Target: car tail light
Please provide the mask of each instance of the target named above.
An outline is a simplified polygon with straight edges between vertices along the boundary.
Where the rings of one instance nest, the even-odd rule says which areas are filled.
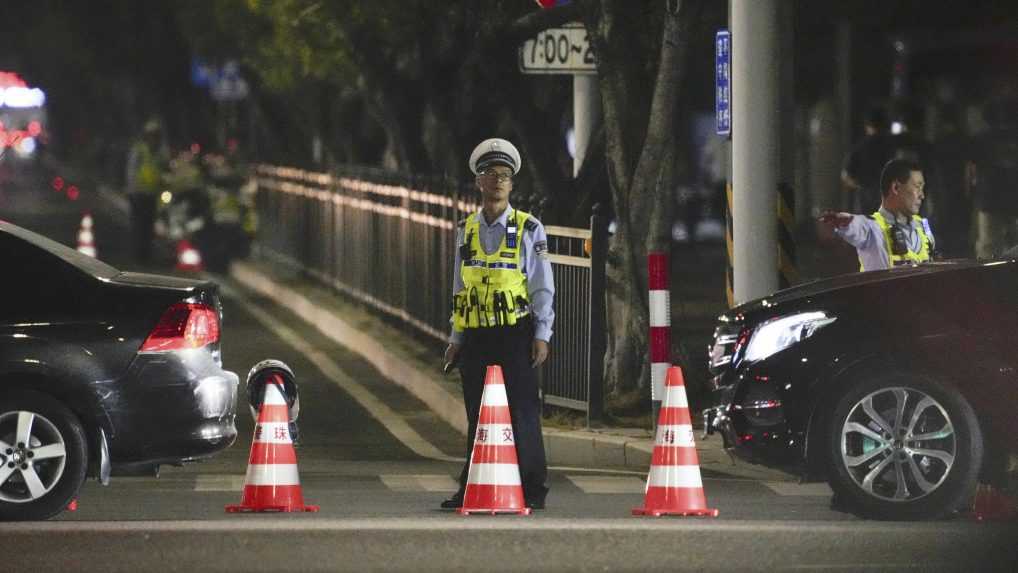
[[[141,348],[140,352],[158,352],[199,348],[218,341],[220,336],[218,315],[214,309],[204,304],[188,303],[175,303],[164,312],[156,326],[148,336]]]

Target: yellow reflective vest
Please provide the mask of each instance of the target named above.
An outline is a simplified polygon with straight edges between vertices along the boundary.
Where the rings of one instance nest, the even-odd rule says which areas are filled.
[[[913,215],[912,220],[918,224],[917,228],[920,238],[920,248],[918,252],[912,251],[910,245],[905,245],[907,252],[897,256],[893,251],[892,226],[878,210],[871,215],[882,231],[886,249],[891,267],[903,264],[915,264],[931,260],[931,241],[927,232],[926,221],[918,215]],[[860,260],[860,269],[865,270]]]
[[[453,296],[453,327],[457,331],[473,328],[515,325],[518,320],[529,313],[527,281],[521,261],[522,234],[530,218],[530,214],[513,209],[507,220],[507,228],[498,249],[491,254],[485,253],[480,242],[479,233],[479,213],[470,214],[463,224],[463,242],[460,246],[461,264],[460,271],[464,288]]]
[[[137,167],[136,178],[136,182],[137,190],[147,193],[154,193],[160,190],[162,178],[159,162],[157,160],[156,155],[146,142],[139,142],[135,144],[135,150],[139,158]]]

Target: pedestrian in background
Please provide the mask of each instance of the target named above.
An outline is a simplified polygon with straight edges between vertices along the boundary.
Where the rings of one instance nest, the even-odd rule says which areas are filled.
[[[134,253],[137,262],[146,263],[150,261],[154,238],[154,227],[158,197],[161,190],[164,175],[169,163],[168,153],[163,145],[162,130],[159,120],[151,119],[144,124],[142,135],[132,146],[129,152],[126,168],[126,189],[129,202]]]
[[[985,114],[991,129],[974,138],[968,148],[969,158],[966,164],[967,185],[975,208],[975,254],[977,258],[986,259],[997,257],[1018,243],[1018,123],[1013,116],[1018,110],[1018,96],[1008,94],[999,98],[987,105]]]
[[[532,510],[545,507],[547,468],[541,425],[541,413],[536,369],[547,359],[554,318],[553,306],[554,288],[552,270],[547,254],[547,238],[543,225],[532,215],[514,208],[509,202],[514,176],[519,173],[522,163],[518,149],[507,140],[494,138],[483,141],[474,149],[468,161],[481,197],[482,208],[458,223],[456,238],[457,249],[454,257],[452,330],[445,356],[447,367],[457,363],[462,379],[463,396],[468,424],[466,460],[459,479],[459,490],[440,505],[446,509],[462,507],[487,366],[498,365],[502,367],[511,416],[525,502]]]
[[[931,260],[934,254],[935,242],[928,220],[919,216],[919,210],[925,197],[925,181],[922,169],[917,162],[903,159],[893,159],[886,164],[881,173],[880,184],[882,195],[880,208],[869,216],[843,212],[825,211],[819,218],[820,223],[830,226],[835,234],[857,249],[862,271],[885,269],[904,264],[916,264]]]

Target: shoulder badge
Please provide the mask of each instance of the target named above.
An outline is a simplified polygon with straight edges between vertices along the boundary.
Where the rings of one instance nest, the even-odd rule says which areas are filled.
[[[533,232],[537,229],[538,223],[536,220],[531,217],[525,221],[524,226],[525,230],[529,232]]]

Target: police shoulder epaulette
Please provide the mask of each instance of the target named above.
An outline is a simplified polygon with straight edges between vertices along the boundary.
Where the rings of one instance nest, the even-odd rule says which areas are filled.
[[[463,218],[457,222],[457,227],[461,228],[465,227],[468,218]]]
[[[524,224],[525,230],[529,232],[533,232],[538,228],[538,223],[535,219],[531,217],[526,220]]]

